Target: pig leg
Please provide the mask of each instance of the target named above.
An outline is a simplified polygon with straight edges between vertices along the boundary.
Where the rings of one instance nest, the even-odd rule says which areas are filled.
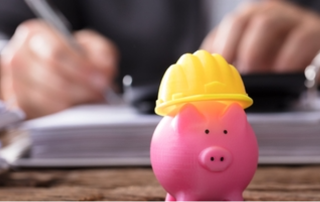
[[[233,193],[227,196],[225,200],[228,201],[243,201],[242,192],[237,192]]]
[[[165,200],[166,201],[176,201],[176,199],[168,193],[167,194]]]
[[[181,193],[177,195],[176,194],[176,198],[174,197],[168,193],[167,194],[165,201],[199,201],[198,199],[193,197],[194,196],[187,195],[183,193]]]
[[[201,200],[193,195],[187,194],[181,194],[177,196],[176,197],[177,201],[201,201]]]

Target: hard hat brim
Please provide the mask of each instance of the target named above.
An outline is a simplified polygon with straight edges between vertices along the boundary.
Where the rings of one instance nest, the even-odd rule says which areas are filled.
[[[162,116],[173,115],[175,115],[175,112],[181,104],[186,103],[192,102],[207,101],[211,100],[212,101],[235,102],[239,104],[244,109],[245,109],[249,107],[253,104],[253,101],[249,96],[241,94],[215,94],[211,95],[206,94],[202,95],[195,95],[181,98],[168,101],[163,103],[159,103],[159,101],[157,101],[157,106],[155,109],[155,113]]]

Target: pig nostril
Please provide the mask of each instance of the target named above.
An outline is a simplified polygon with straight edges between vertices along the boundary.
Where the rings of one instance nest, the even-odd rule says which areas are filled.
[[[221,156],[220,161],[224,161],[224,157],[222,157]]]
[[[209,159],[212,161],[214,161],[214,158],[212,157]]]

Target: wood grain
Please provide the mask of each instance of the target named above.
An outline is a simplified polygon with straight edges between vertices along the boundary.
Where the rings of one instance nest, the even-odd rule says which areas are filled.
[[[0,179],[0,200],[13,200],[17,201],[24,200],[33,200],[41,201],[56,200],[85,201],[89,200],[134,201],[159,201],[164,200],[165,192],[155,178],[151,168],[98,168],[96,169],[83,169],[49,170],[45,169],[39,170],[18,170],[12,171]],[[320,200],[320,166],[301,166],[297,167],[273,166],[264,166],[258,168],[253,180],[243,194],[245,200],[266,200],[271,201],[275,200],[280,201],[286,200],[291,201],[298,201]]]

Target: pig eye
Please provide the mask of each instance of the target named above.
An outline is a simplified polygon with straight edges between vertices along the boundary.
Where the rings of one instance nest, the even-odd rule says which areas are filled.
[[[226,130],[224,130],[223,133],[226,134],[229,132]]]
[[[206,134],[209,134],[210,131],[207,129],[205,131]]]

